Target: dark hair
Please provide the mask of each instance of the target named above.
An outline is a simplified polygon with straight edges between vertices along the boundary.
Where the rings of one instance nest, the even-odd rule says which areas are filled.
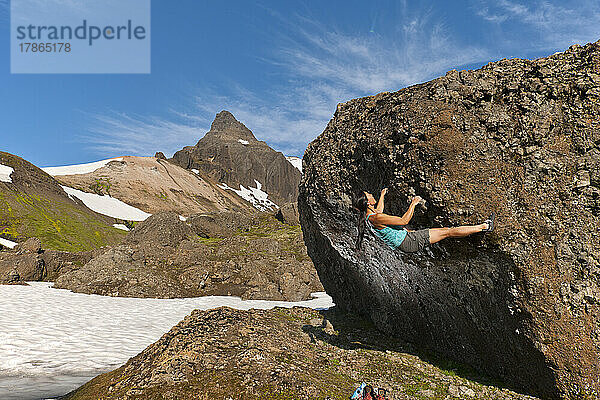
[[[360,250],[362,243],[363,238],[366,224],[366,215],[368,204],[366,195],[364,191],[359,191],[353,194],[352,204],[353,208],[359,213],[358,220],[358,236],[356,242],[356,250]]]

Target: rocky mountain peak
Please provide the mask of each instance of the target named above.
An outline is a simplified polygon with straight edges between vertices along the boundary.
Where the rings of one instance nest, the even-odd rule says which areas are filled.
[[[240,139],[248,141],[257,141],[252,132],[242,123],[237,120],[231,112],[224,110],[217,114],[206,137],[215,136],[228,137],[232,139],[238,140]]]
[[[270,200],[279,205],[296,201],[301,174],[299,170],[290,163],[283,154],[269,147],[265,142],[257,140],[251,131],[228,111],[222,111],[217,114],[209,132],[194,146],[185,148],[175,153],[171,161],[175,164],[187,169],[193,169],[204,172],[209,177],[232,190],[240,189],[244,193],[248,193],[247,197],[256,199],[255,195],[262,196],[267,193]]]

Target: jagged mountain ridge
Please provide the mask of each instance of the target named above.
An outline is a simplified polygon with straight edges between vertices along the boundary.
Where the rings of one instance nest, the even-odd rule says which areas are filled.
[[[228,111],[221,111],[216,117],[206,135],[194,146],[188,146],[175,153],[170,161],[186,169],[196,169],[204,172],[216,181],[237,190],[241,185],[247,188],[255,188],[259,182],[263,189],[276,204],[283,205],[297,200],[297,189],[301,175],[300,171],[289,162],[283,154],[272,149],[264,142],[257,140],[251,131]]]

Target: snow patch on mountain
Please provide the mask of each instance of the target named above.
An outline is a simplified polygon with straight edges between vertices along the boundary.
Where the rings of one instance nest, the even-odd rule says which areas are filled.
[[[112,161],[123,161],[123,157],[119,158],[115,158],[89,163],[66,166],[48,167],[42,168],[45,172],[52,176],[71,175],[77,175],[90,173],[95,171],[98,169],[103,167]]]
[[[65,186],[61,186],[64,190],[71,198],[75,197],[82,201],[88,208],[98,213],[118,219],[129,221],[143,221],[151,215],[137,208],[131,206],[117,199],[107,196],[103,196],[91,193],[87,193],[82,191]]]
[[[11,175],[14,171],[15,170],[11,167],[10,167],[0,164],[0,182],[11,183],[12,183]]]
[[[122,224],[113,224],[113,228],[114,227],[118,229],[126,231],[130,231],[130,230],[126,225]]]
[[[286,156],[286,159],[295,167],[301,172],[302,172],[302,159],[297,157],[291,156]]]
[[[9,247],[7,248],[13,249],[19,243],[16,243],[6,239],[0,238],[0,246]]]
[[[270,211],[279,208],[275,203],[268,199],[268,194],[262,190],[262,185],[259,181],[255,180],[256,188],[247,188],[241,185],[239,190],[234,189],[225,184],[220,184],[218,185],[221,189],[230,190],[234,192],[239,196],[252,204],[256,208],[261,211]]]
[[[242,139],[238,139],[238,142],[244,145],[248,145],[249,143],[250,142]]]
[[[198,174],[201,172],[199,170],[195,169],[191,169],[192,172],[196,174]]]

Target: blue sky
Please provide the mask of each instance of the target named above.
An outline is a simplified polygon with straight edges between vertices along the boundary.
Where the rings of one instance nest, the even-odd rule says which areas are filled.
[[[392,91],[437,77],[452,69],[472,69],[502,58],[535,58],[563,50],[575,43],[583,44],[600,39],[600,4],[597,0],[565,1],[472,0],[454,1],[248,1],[152,0],[152,73],[148,75],[10,75],[10,17],[8,0],[0,0],[0,149],[19,155],[39,166],[60,165],[91,161],[121,155],[151,155],[160,150],[169,156],[181,147],[194,144],[209,128],[214,115],[222,109],[229,110],[252,130],[257,138],[288,155],[302,156],[306,145],[322,132],[339,102],[384,91]],[[85,0],[51,0],[60,3],[77,3]]]

